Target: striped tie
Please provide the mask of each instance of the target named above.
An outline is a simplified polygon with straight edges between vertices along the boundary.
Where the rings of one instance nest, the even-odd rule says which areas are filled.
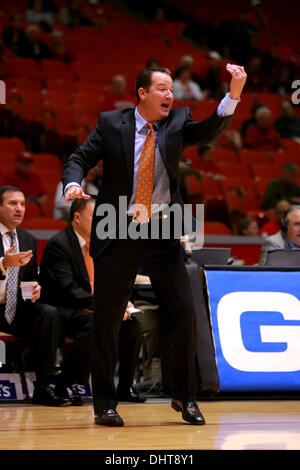
[[[147,222],[151,217],[151,209],[153,193],[155,157],[155,131],[152,123],[147,123],[149,130],[146,136],[141,152],[137,182],[136,200],[134,220],[136,220],[141,223]]]
[[[19,271],[19,267],[9,267],[8,270],[7,277],[6,298],[5,317],[8,323],[11,324],[14,318],[16,313],[17,299],[18,283]],[[6,232],[9,236],[11,240],[10,247],[16,243],[16,236],[14,232]],[[16,252],[16,249],[13,251]]]

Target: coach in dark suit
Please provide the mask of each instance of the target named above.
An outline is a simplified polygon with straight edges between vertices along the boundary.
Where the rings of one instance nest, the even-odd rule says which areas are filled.
[[[82,401],[76,390],[75,384],[87,384],[89,379],[91,364],[91,336],[93,323],[94,299],[89,271],[89,264],[85,262],[90,238],[92,217],[95,205],[95,198],[87,199],[75,199],[72,204],[70,212],[71,224],[51,238],[44,249],[40,267],[40,280],[42,288],[42,299],[46,302],[57,307],[63,321],[63,337],[69,336],[73,339],[70,350],[62,364],[62,372],[59,377],[55,391],[56,395],[70,399],[74,405],[80,405]],[[120,330],[119,347],[119,370],[118,397],[120,401],[139,402],[146,401],[133,390],[132,384],[142,342],[142,335],[139,323],[135,318],[131,318],[130,312],[127,311]],[[110,315],[109,307],[105,315]],[[91,268],[93,268],[92,260],[90,260]]]
[[[115,237],[115,231],[125,229],[116,222],[114,228],[109,227],[106,239],[103,227],[104,211],[112,207],[116,213],[116,221],[125,214],[128,225],[136,223],[142,232],[147,225],[149,232],[157,217],[163,225],[168,221],[163,211],[181,200],[177,181],[179,157],[185,147],[196,145],[206,145],[214,141],[228,123],[237,103],[246,79],[244,68],[228,64],[227,69],[232,76],[230,90],[215,112],[207,119],[199,123],[193,121],[188,107],[171,110],[173,99],[173,83],[168,69],[147,69],[138,76],[136,87],[138,105],[136,109],[126,109],[101,113],[95,129],[84,143],[68,159],[63,170],[63,183],[66,202],[75,197],[89,197],[83,193],[80,183],[87,171],[103,158],[103,178],[93,218],[90,252],[94,260],[95,274],[95,319],[92,374],[93,394],[96,424],[112,426],[123,426],[123,421],[116,411],[117,399],[113,381],[113,374],[117,357],[117,341],[122,315],[133,287],[137,271],[141,266],[149,276],[156,295],[168,322],[168,335],[167,340],[170,350],[170,373],[172,384],[172,407],[177,411],[181,411],[183,419],[192,424],[205,424],[204,419],[195,401],[195,346],[194,309],[189,281],[180,247],[180,240],[173,235],[168,239],[147,239],[131,237]],[[139,223],[140,218],[135,205],[139,181],[149,171],[139,172],[140,155],[152,153],[153,133],[155,134],[155,162],[151,196],[152,202],[158,210],[153,209],[149,224]],[[120,196],[127,197],[127,205],[124,209],[120,201]],[[109,306],[110,315],[106,315]]]
[[[36,253],[37,247],[35,238],[28,232],[17,227],[22,223],[25,211],[25,197],[21,190],[12,186],[1,186],[0,191],[0,230],[1,234],[0,257],[0,330],[21,337],[25,343],[33,347],[33,354],[37,383],[33,397],[33,403],[51,406],[59,406],[70,404],[68,400],[57,397],[49,385],[53,375],[60,332],[60,322],[56,308],[39,302],[41,289],[38,280],[38,274]],[[21,281],[33,281],[33,287],[31,300],[23,300],[20,287]]]

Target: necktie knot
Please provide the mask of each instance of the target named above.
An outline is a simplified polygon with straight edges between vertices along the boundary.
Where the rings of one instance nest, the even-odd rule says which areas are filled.
[[[150,131],[154,130],[154,128],[153,123],[147,123],[146,125],[149,129]]]

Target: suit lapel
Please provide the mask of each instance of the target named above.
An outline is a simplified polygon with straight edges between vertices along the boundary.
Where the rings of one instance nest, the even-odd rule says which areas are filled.
[[[159,151],[167,171],[171,175],[176,178],[176,172],[171,164],[171,161],[167,159],[166,142],[166,124],[168,120],[168,117],[160,122],[157,135],[158,141]]]
[[[121,126],[121,132],[123,148],[123,152],[125,160],[125,164],[127,169],[130,186],[131,191],[133,186],[134,166],[134,156],[135,134],[135,127],[134,108],[125,114],[124,114]]]

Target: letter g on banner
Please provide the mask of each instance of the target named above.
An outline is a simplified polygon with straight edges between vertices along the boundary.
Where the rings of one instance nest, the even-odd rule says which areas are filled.
[[[287,344],[286,350],[279,352],[254,352],[246,349],[243,342],[240,321],[241,316],[243,312],[265,312],[280,312],[285,320],[300,320],[300,303],[298,298],[289,293],[275,292],[233,292],[222,297],[218,305],[217,314],[220,342],[221,348],[225,359],[231,367],[242,371],[253,372],[292,372],[300,370],[300,326],[296,325],[260,325],[261,342],[278,342]]]

